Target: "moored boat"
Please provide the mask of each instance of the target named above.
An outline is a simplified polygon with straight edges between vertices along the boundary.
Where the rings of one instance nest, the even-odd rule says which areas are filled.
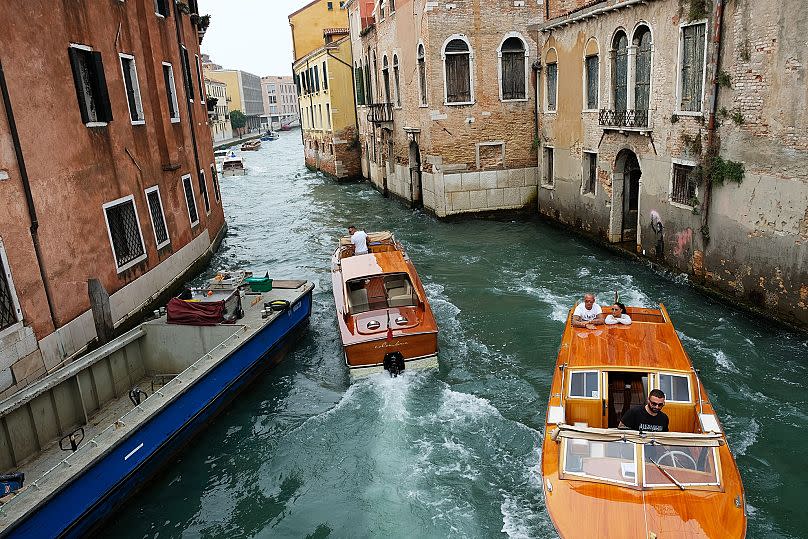
[[[359,376],[387,370],[393,376],[405,369],[432,367],[437,365],[438,342],[437,337],[438,328],[423,286],[412,262],[402,246],[390,232],[368,233],[369,254],[356,255],[349,238],[343,237],[332,258],[332,283],[339,328],[346,363],[352,375]]]
[[[267,277],[251,278],[243,271],[220,275],[201,289],[188,292],[188,301],[171,299],[167,315],[142,324],[0,403],[0,422],[7,433],[0,447],[2,471],[26,473],[23,487],[0,500],[0,537],[85,537],[164,464],[252,380],[280,360],[306,328],[310,316],[312,283],[305,281],[273,281]]]
[[[261,139],[255,139],[253,140],[247,141],[242,144],[241,149],[243,151],[255,151],[261,148]]]
[[[591,329],[573,327],[571,311],[562,339],[550,392],[542,450],[543,489],[546,506],[558,533],[565,538],[592,537],[637,538],[744,538],[746,527],[744,492],[739,472],[714,408],[675,331],[663,304],[656,308],[628,307],[631,325],[601,326]],[[664,410],[670,423],[668,432],[637,431],[617,428],[624,414],[633,406],[643,406],[651,389],[660,389],[665,393]]]

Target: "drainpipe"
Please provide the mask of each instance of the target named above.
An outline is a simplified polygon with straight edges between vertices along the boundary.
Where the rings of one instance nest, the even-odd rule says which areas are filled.
[[[38,233],[39,222],[37,216],[20,140],[9,95],[4,69],[0,60],[0,89],[11,134],[20,175],[25,195],[28,213],[31,224],[30,231],[40,275],[42,280],[50,316],[54,329],[58,329],[52,298],[52,292],[47,274],[44,268],[43,260]]]
[[[723,14],[724,0],[715,0],[715,4],[713,26],[713,40],[714,50],[713,61],[711,67],[713,78],[708,120],[707,135],[708,156],[711,151],[716,143],[716,124],[715,120],[718,103],[719,81],[718,73],[721,57]],[[708,221],[712,186],[710,182],[705,182],[705,188],[704,199],[702,203],[702,222],[701,231],[703,240],[706,246],[709,241],[709,230]]]
[[[193,108],[189,99],[193,97],[193,79],[190,66],[190,56],[189,54],[187,66],[188,70],[187,76],[191,79],[188,81],[191,88],[191,96],[186,95],[186,105],[188,112],[188,118],[192,140],[194,159],[196,168],[195,175],[198,181],[201,179],[199,174],[201,169],[199,161],[198,149],[195,134],[195,130],[193,114]],[[181,67],[183,63],[182,46],[182,40],[180,20],[181,13],[175,2],[174,9],[175,26],[178,46],[181,62],[180,63]],[[186,73],[183,71],[183,80],[185,79]],[[204,187],[207,191],[207,186]]]

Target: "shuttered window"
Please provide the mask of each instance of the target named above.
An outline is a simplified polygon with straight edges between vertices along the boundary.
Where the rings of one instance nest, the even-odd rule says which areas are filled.
[[[635,102],[634,109],[644,111],[649,110],[650,96],[651,62],[651,31],[646,27],[641,27],[635,32],[634,39],[634,44],[636,47],[636,63],[634,89],[635,93]]]
[[[395,95],[395,103],[397,107],[401,106],[400,88],[400,84],[399,61],[397,55],[393,55],[393,60],[394,87]]]
[[[201,67],[199,56],[195,54],[195,67],[197,80],[200,99],[201,102],[205,102],[205,90],[203,82],[202,72]]]
[[[547,111],[557,111],[557,63],[552,63],[546,65],[546,79]]]
[[[425,51],[423,45],[419,43],[417,56],[420,96],[420,105],[427,105],[426,69],[425,71]]]
[[[470,103],[472,99],[471,94],[471,88],[470,51],[467,43],[460,39],[454,39],[447,44],[444,51],[445,55],[446,95],[447,103]]]
[[[220,189],[217,172],[215,164],[210,165],[211,174],[214,190],[215,199],[218,203],[221,198]]]
[[[119,54],[120,57],[125,88],[130,115],[130,119],[133,124],[140,124],[144,123],[144,117],[141,96],[134,57],[129,55]]]
[[[681,54],[682,62],[680,76],[681,81],[680,96],[680,110],[698,112],[702,110],[703,77],[704,69],[704,59],[706,32],[706,23],[682,27],[681,39]]]
[[[176,89],[172,65],[168,63],[162,63],[164,80],[166,88],[169,112],[169,116],[172,122],[179,122],[179,113]]]
[[[369,63],[366,63],[363,69],[364,71],[365,97],[366,104],[371,104],[374,102],[373,98],[372,87],[372,83]]]
[[[510,37],[504,41],[501,51],[501,82],[502,86],[501,91],[503,100],[508,100],[525,99],[526,94],[525,81],[526,76],[525,73],[525,46],[522,40],[516,37]]]
[[[203,200],[206,212],[206,214],[209,214],[211,208],[209,198],[204,170],[200,168],[198,176],[198,181],[200,192],[203,196]]]
[[[595,54],[594,56],[585,57],[586,91],[586,108],[590,110],[594,110],[598,108],[599,76],[599,57]]]
[[[614,44],[613,81],[614,101],[614,109],[618,111],[625,111],[627,107],[627,46],[628,42],[625,33],[621,32],[615,37]]]
[[[356,93],[357,105],[365,105],[365,89],[364,84],[363,69],[358,66],[354,68],[355,72],[355,81]]]
[[[187,49],[183,46],[181,46],[181,61],[183,73],[183,81],[188,101],[193,101],[194,92],[191,75],[189,60]]]
[[[81,117],[84,124],[89,124],[99,122],[108,122],[113,119],[101,54],[97,52],[82,47],[70,46],[68,50]]]

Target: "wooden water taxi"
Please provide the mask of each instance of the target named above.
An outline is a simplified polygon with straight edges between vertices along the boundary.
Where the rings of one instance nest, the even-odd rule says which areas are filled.
[[[242,144],[241,149],[243,151],[256,151],[260,149],[261,145],[261,142],[258,138],[253,140],[247,141]]]
[[[656,308],[628,308],[632,325],[598,326],[594,330],[573,327],[571,310],[563,336],[552,383],[542,449],[543,491],[547,509],[561,538],[598,537],[650,539],[679,538],[740,538],[746,535],[745,499],[741,478],[714,408],[680,342],[663,304]],[[632,406],[645,404],[648,393],[656,387],[666,394],[664,411],[669,419],[669,432],[644,432],[617,428],[623,415]]]
[[[369,254],[355,255],[349,237],[343,237],[332,258],[332,283],[339,327],[346,363],[352,375],[359,376],[387,370],[392,375],[396,375],[405,369],[437,366],[438,341],[437,336],[438,328],[421,282],[413,264],[401,245],[390,232],[368,233]]]

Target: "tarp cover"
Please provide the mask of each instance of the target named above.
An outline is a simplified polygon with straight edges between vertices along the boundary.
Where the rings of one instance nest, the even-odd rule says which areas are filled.
[[[207,326],[219,324],[224,321],[225,301],[202,302],[196,301],[187,301],[176,298],[172,298],[167,305],[167,322],[173,324],[179,324],[199,326]]]
[[[725,444],[721,434],[710,433],[704,434],[677,432],[645,432],[641,434],[637,431],[611,428],[604,429],[563,424],[559,424],[551,433],[552,440],[556,441],[560,438],[584,439],[592,441],[623,441],[633,443],[646,444],[650,443],[654,444],[680,446],[719,446]]]

